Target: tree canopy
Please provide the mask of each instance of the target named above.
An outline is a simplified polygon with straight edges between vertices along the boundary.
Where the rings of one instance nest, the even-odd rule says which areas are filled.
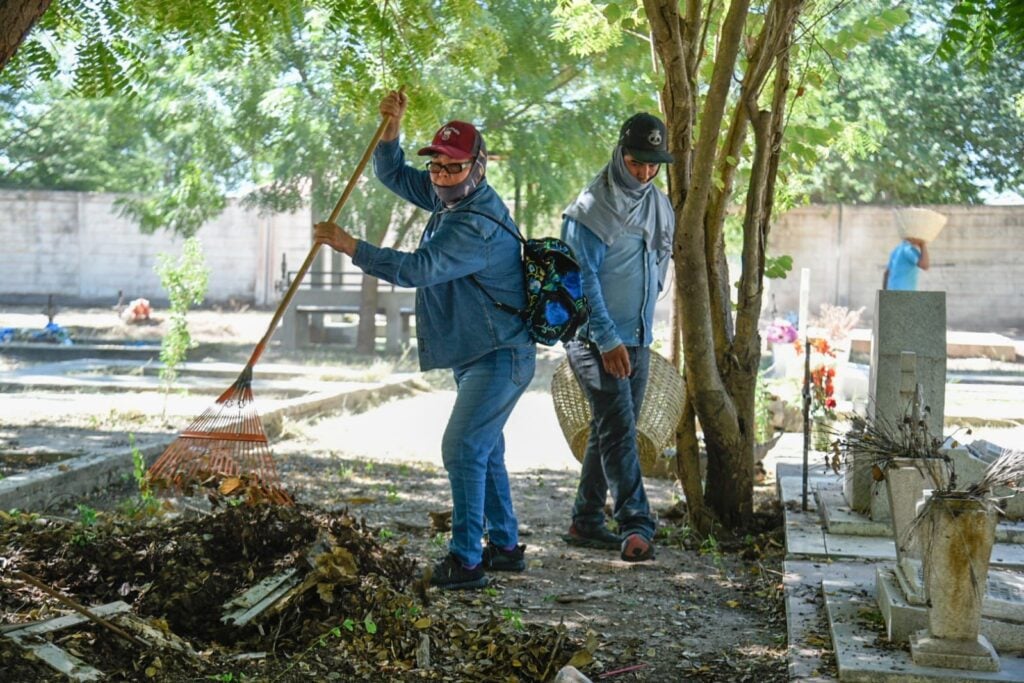
[[[1018,58],[1024,54],[1024,4],[1018,0],[956,0],[950,10],[939,16],[948,16],[937,53],[946,60],[953,61],[966,57],[968,61],[986,67],[996,56]]]
[[[1024,62],[1001,51],[988,56],[987,66],[958,54],[943,58],[936,57],[943,31],[932,19],[949,8],[946,0],[921,0],[906,24],[845,54],[839,79],[824,89],[820,104],[823,115],[844,124],[836,129],[819,163],[801,173],[798,180],[813,201],[860,203],[979,203],[992,193],[1024,191]],[[852,7],[854,15],[872,10],[867,7]]]
[[[377,122],[376,103],[385,90],[405,83],[413,103],[404,125],[404,137],[415,144],[426,140],[443,118],[472,119],[484,132],[492,156],[491,179],[515,206],[516,217],[527,232],[552,229],[551,218],[608,157],[619,120],[636,109],[653,108],[655,91],[647,41],[636,39],[596,56],[581,59],[568,45],[549,39],[557,21],[540,0],[511,0],[486,9],[476,3],[341,3],[329,10],[313,3],[301,13],[274,13],[274,30],[250,27],[244,20],[236,31],[207,26],[202,11],[191,29],[174,20],[185,39],[168,41],[156,18],[124,26],[125,40],[138,48],[130,70],[118,59],[99,68],[110,72],[101,79],[72,58],[67,66],[73,78],[50,80],[60,70],[28,48],[14,61],[14,75],[30,72],[40,77],[7,85],[6,137],[23,139],[6,169],[0,161],[0,184],[146,192],[147,196],[126,200],[125,205],[146,230],[161,225],[188,235],[222,207],[225,194],[246,191],[249,200],[267,208],[289,210],[311,201],[314,215],[326,214],[348,176],[347,160],[357,159]],[[59,139],[76,151],[118,144],[100,137],[119,135],[102,121],[114,111],[135,119],[120,129],[145,133],[123,141],[122,155],[162,159],[159,173],[125,172],[119,182],[97,180],[95,170],[105,162],[90,153],[69,154],[94,180],[82,183],[67,163],[50,169],[43,146]],[[98,39],[103,54],[113,54],[109,38],[72,36],[59,43],[69,19],[47,17],[39,25],[37,44],[48,41],[75,55]],[[54,127],[43,133],[36,118],[72,107],[94,120],[74,130],[63,130],[64,117],[48,115]],[[371,198],[376,186],[371,184],[355,198],[350,213],[360,214],[360,198]],[[241,50],[229,36],[252,35],[253,47]],[[65,84],[32,92],[40,81]],[[198,39],[223,29],[221,40]],[[366,216],[351,227],[362,232]],[[73,6],[88,15],[92,9]]]

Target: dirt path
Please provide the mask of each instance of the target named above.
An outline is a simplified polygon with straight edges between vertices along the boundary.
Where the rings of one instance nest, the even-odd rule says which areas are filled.
[[[512,473],[513,497],[520,517],[522,540],[527,546],[528,570],[522,574],[492,575],[497,594],[446,594],[450,607],[471,620],[482,620],[491,611],[513,610],[527,623],[565,625],[580,638],[593,631],[601,645],[587,671],[592,674],[642,664],[645,668],[618,679],[640,681],[785,681],[786,634],[781,589],[782,538],[777,515],[764,516],[766,532],[735,542],[700,542],[672,515],[677,488],[670,481],[650,479],[647,484],[653,507],[661,513],[657,560],[636,565],[621,561],[614,552],[573,548],[560,539],[568,524],[578,473],[570,469],[556,470],[535,468]],[[431,528],[429,513],[449,510],[446,474],[441,468],[430,464],[347,457],[338,452],[325,458],[321,450],[302,456],[302,444],[280,443],[281,463],[299,498],[327,506],[345,506],[388,531],[389,542],[404,544],[423,562],[431,561],[444,553],[444,537]]]
[[[701,544],[672,516],[677,488],[666,480],[647,481],[653,507],[661,513],[657,561],[635,565],[622,562],[614,552],[569,548],[560,538],[567,526],[578,473],[567,447],[559,457],[555,448],[537,448],[547,438],[537,429],[529,439],[510,441],[513,493],[527,547],[528,570],[522,574],[496,575],[487,591],[468,593],[432,593],[429,615],[475,628],[497,619],[499,623],[522,623],[524,628],[562,628],[576,645],[592,640],[592,661],[577,662],[591,676],[638,666],[616,678],[625,681],[785,681],[785,616],[781,600],[781,531],[777,514],[764,517],[765,532],[736,542],[708,541]],[[431,516],[449,510],[448,483],[435,455],[449,392],[442,390],[386,404],[363,415],[338,415],[314,422],[295,423],[273,447],[284,484],[300,504],[326,511],[348,511],[369,525],[371,534],[386,548],[403,550],[416,564],[407,581],[445,552],[446,535],[431,525]],[[223,674],[227,665],[237,680],[256,680],[289,664],[283,659],[247,666],[218,663]],[[134,495],[130,486],[75,503],[111,512]],[[331,652],[322,652],[304,666],[305,675],[325,675],[333,669]],[[94,558],[90,572],[115,585],[130,579]],[[549,397],[537,391],[523,405],[540,409]],[[182,540],[153,529],[153,543],[178,543]],[[73,520],[83,513],[73,505],[57,512]],[[454,680],[490,680],[451,673]],[[389,425],[406,425],[407,429],[385,429]],[[50,582],[65,583],[60,577],[48,576]],[[380,438],[368,438],[363,432],[376,432]],[[538,453],[531,459],[516,454]],[[182,680],[169,673],[165,680]]]

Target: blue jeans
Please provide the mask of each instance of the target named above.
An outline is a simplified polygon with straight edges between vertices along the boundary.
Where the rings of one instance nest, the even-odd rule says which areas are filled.
[[[574,341],[566,344],[569,363],[587,398],[592,412],[589,437],[582,465],[581,475],[573,510],[573,523],[591,527],[604,524],[604,505],[609,490],[614,500],[613,514],[623,537],[631,533],[638,533],[648,540],[652,539],[655,529],[642,478],[637,445],[637,424],[648,380],[650,355],[647,347],[626,347],[631,365],[631,375],[625,379],[617,379],[604,370],[600,352],[595,345],[584,341]]]
[[[535,370],[536,348],[530,345],[495,350],[472,362],[453,368],[457,391],[456,401],[442,439],[442,456],[449,478],[453,503],[451,551],[467,566],[478,564],[482,557],[481,539],[486,525],[490,542],[505,548],[518,543],[518,523],[513,507],[508,476],[504,460],[505,445],[502,430],[512,410],[532,379]]]

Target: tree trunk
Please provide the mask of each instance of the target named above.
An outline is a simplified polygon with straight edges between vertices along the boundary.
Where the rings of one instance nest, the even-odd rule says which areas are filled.
[[[0,3],[0,72],[4,69],[14,55],[34,24],[46,12],[52,0],[12,0]]]
[[[357,331],[356,348],[357,353],[370,355],[376,352],[376,316],[378,305],[378,291],[379,280],[375,277],[362,273],[359,318]]]
[[[676,212],[677,227],[673,253],[681,319],[688,403],[677,432],[677,469],[686,494],[692,522],[699,531],[710,531],[712,517],[733,530],[749,524],[753,510],[754,404],[760,349],[757,321],[760,312],[765,244],[772,207],[788,81],[790,40],[804,0],[775,0],[769,4],[758,39],[747,44],[746,65],[737,94],[733,87],[750,1],[734,0],[717,22],[717,35],[709,36],[715,58],[710,83],[703,89],[697,87],[698,66],[709,37],[701,2],[685,1],[685,17],[679,17],[679,0],[644,0],[656,51],[665,69],[664,101],[671,149],[678,161],[671,169],[670,195]],[[746,198],[742,268],[734,326],[722,227],[727,206],[733,199],[733,183],[740,154],[752,126],[755,134],[755,151]],[[700,423],[707,451],[706,485],[700,490],[691,435],[694,412]],[[758,112],[758,99],[773,68],[776,74],[771,110]],[[697,141],[690,141],[698,105],[698,93],[704,93]],[[722,122],[729,123],[723,142]]]
[[[721,31],[713,74],[701,114],[700,136],[693,147],[690,184],[684,197],[673,187],[673,202],[676,208],[677,228],[673,252],[676,272],[677,294],[682,302],[683,345],[688,386],[692,387],[693,405],[702,428],[707,452],[707,483],[705,494],[710,510],[725,525],[732,528],[744,526],[752,510],[752,487],[744,490],[734,463],[742,457],[736,407],[723,380],[713,333],[712,289],[721,285],[708,279],[710,270],[707,256],[705,226],[706,211],[713,182],[716,150],[747,14],[748,1],[740,0],[730,4]],[[666,116],[690,121],[697,101],[680,101],[673,97],[666,105]],[[678,69],[670,71],[666,64],[666,79],[671,82],[669,91],[696,93],[689,83],[690,73]],[[678,5],[670,0],[658,0],[660,16],[671,21]],[[687,46],[682,47],[683,54],[690,52]],[[752,459],[752,450],[746,457]]]

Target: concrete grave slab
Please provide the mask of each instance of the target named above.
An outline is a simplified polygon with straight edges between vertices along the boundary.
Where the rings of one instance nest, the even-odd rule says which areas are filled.
[[[1010,652],[1024,653],[1024,591],[1024,579],[1019,572],[990,570],[987,583],[981,630],[999,653]],[[927,607],[909,603],[898,583],[894,569],[890,564],[876,565],[876,599],[886,623],[888,639],[896,643],[906,643],[913,634],[928,627]]]
[[[910,643],[912,658],[915,664],[925,667],[929,666],[955,670],[999,672],[1000,668],[1000,658],[991,644],[984,635],[979,635],[973,640],[953,640],[933,637],[924,630],[911,636]]]
[[[903,386],[903,354],[909,352],[915,355],[915,383],[923,384],[925,404],[930,407],[928,422],[929,429],[933,435],[941,434],[943,427],[946,371],[946,299],[945,292],[879,290],[876,294],[876,315],[873,325],[873,341],[871,355],[869,418],[883,418],[897,424],[907,410],[907,402],[901,394],[905,394],[907,387]]]
[[[999,361],[1013,362],[1018,354],[1014,340],[1001,334],[955,330],[947,330],[946,335],[946,358],[986,358]],[[865,328],[856,328],[851,333],[851,352],[858,354],[871,354],[872,330]]]
[[[921,387],[924,404],[929,409],[925,418],[930,433],[937,436],[943,433],[945,409],[946,361],[945,332],[945,292],[896,291],[879,290],[876,294],[875,317],[873,325],[867,417],[869,421],[881,421],[893,425],[900,425],[912,404],[916,388]],[[855,459],[845,471],[844,491],[848,502],[854,511],[870,513],[872,520],[884,521],[888,519],[888,499],[884,496],[872,495],[871,465]]]
[[[799,509],[802,484],[801,465],[780,462],[776,467],[777,487],[785,509],[785,522],[787,553],[794,556],[836,559],[862,559],[895,561],[896,553],[891,531],[887,527],[884,536],[873,536],[835,533],[824,525],[817,501],[824,499],[841,500],[840,478],[833,474],[821,474],[821,467],[816,473],[810,472],[808,478],[813,504],[806,513]],[[1024,569],[1024,546],[1017,543],[1023,530],[1020,523],[1003,523],[997,525],[997,543],[992,552],[991,567],[996,568]]]
[[[842,491],[834,484],[818,486],[814,491],[816,506],[829,533],[839,535],[868,536],[883,537],[892,533],[889,521],[876,521],[863,514],[857,513],[851,510]],[[1007,515],[998,524],[996,532],[997,541],[1005,543],[1024,544],[1024,520],[1012,519]],[[872,490],[872,495],[884,496],[885,492],[880,487]]]
[[[993,672],[969,671],[914,664],[909,647],[894,647],[887,644],[884,628],[873,615],[877,613],[871,582],[865,583],[856,579],[850,580],[823,579],[821,587],[824,594],[830,632],[835,650],[840,682],[875,683],[881,682],[908,683],[940,682],[945,683],[977,683],[991,681],[1024,681],[1024,659],[1014,654],[1000,654],[1000,670]]]

